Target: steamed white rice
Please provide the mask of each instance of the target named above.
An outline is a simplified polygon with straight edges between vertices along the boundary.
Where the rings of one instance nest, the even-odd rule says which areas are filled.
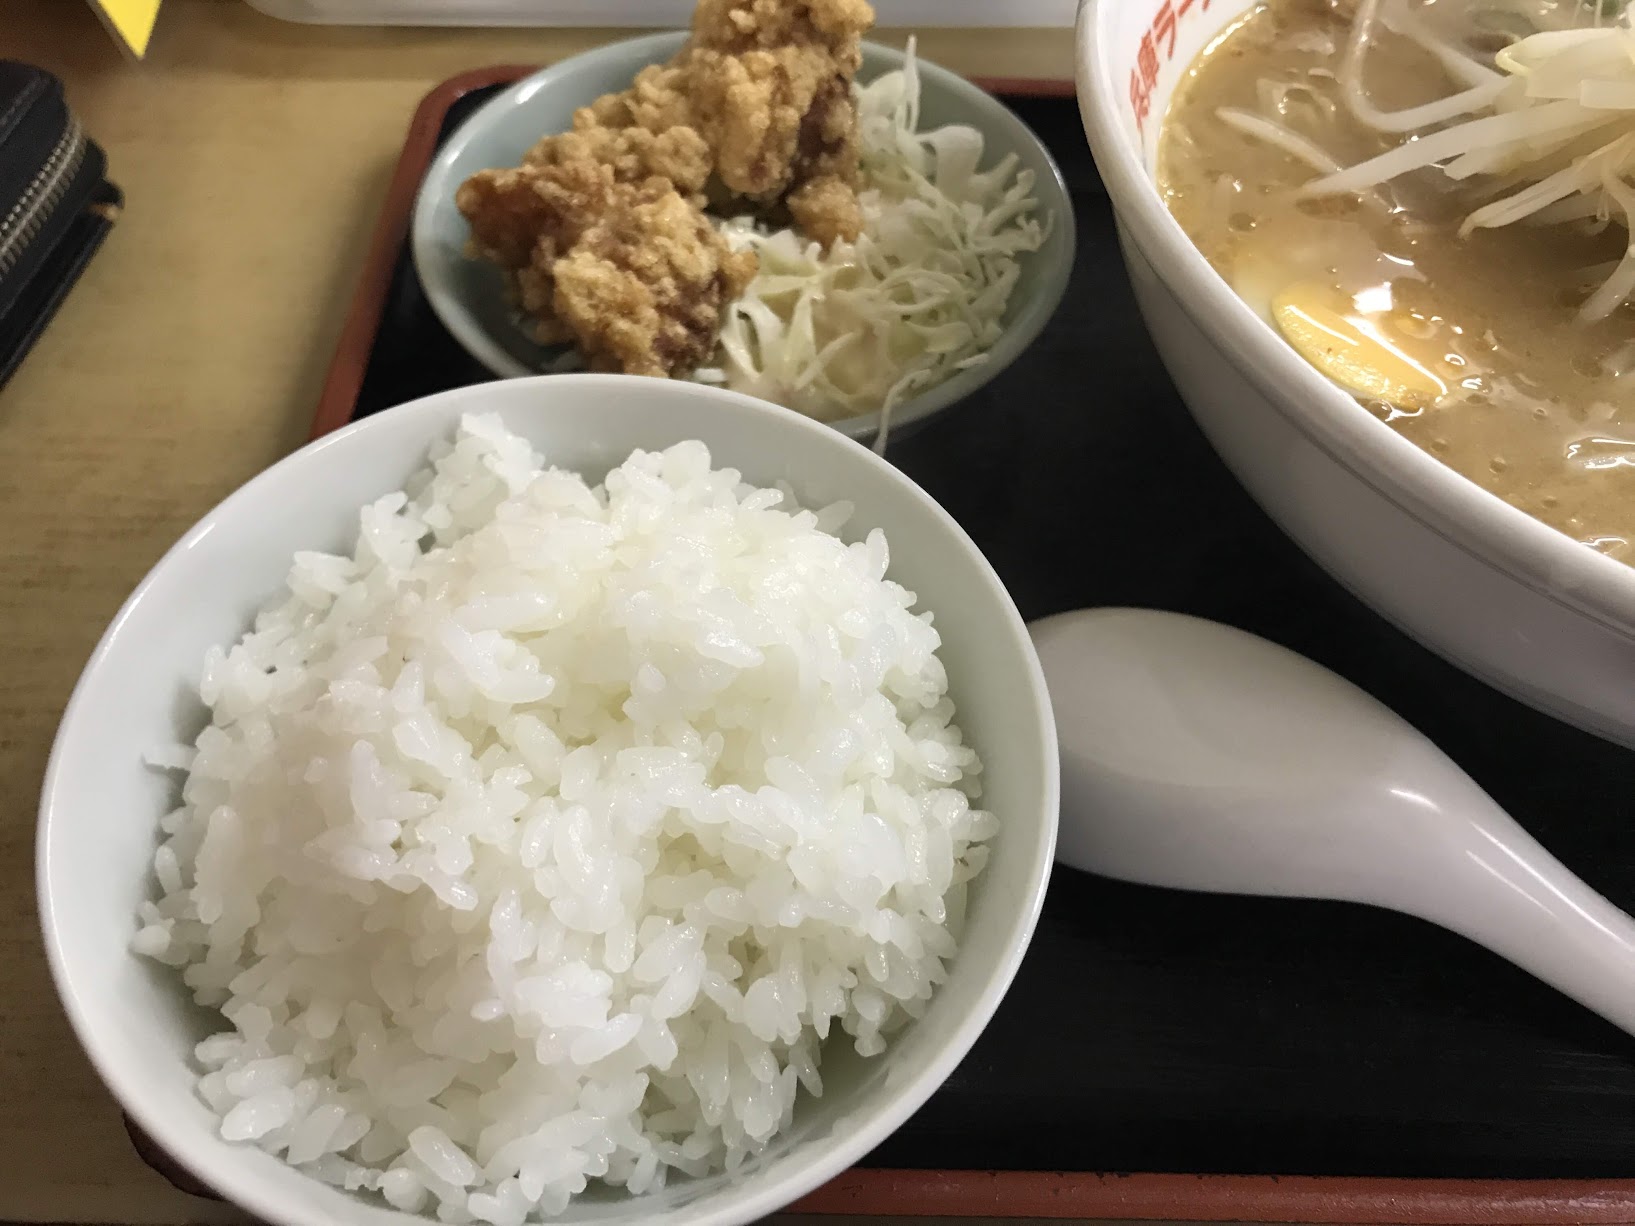
[[[593,1179],[637,1193],[738,1164],[790,1122],[800,1088],[821,1094],[820,1044],[843,1033],[866,1056],[925,1007],[955,950],[967,881],[982,869],[995,817],[972,807],[980,765],[955,726],[932,618],[888,578],[883,534],[847,546],[836,535],[845,507],[813,513],[713,466],[700,442],[632,456],[599,486],[551,468],[494,418],[468,417],[408,489],[364,508],[354,555],[297,554],[287,592],[235,647],[209,651],[199,692],[214,717],[195,745],[156,752],[155,763],[187,773],[154,861],[158,900],[143,906],[135,949],[181,969],[186,984],[232,1026],[198,1045],[199,1091],[229,1140],[256,1144],[321,1179],[453,1222],[515,1223],[561,1211]]]

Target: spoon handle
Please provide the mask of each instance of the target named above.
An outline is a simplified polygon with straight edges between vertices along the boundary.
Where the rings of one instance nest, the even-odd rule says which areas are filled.
[[[1582,881],[1491,802],[1450,833],[1455,842],[1450,855],[1423,857],[1422,868],[1378,881],[1371,902],[1414,914],[1456,932],[1492,950],[1629,1033],[1635,1034],[1635,920]]]

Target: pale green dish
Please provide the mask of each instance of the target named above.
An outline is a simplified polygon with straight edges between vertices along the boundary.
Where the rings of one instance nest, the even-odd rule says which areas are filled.
[[[425,178],[413,214],[411,240],[415,269],[436,315],[462,346],[497,376],[516,377],[542,373],[558,352],[538,345],[516,324],[498,269],[464,255],[469,231],[453,200],[461,181],[480,169],[516,165],[541,135],[569,129],[573,111],[599,95],[627,88],[639,68],[669,59],[685,39],[683,33],[666,33],[620,41],[558,63],[520,81],[476,111],[440,149]],[[958,75],[921,60],[922,128],[958,122],[978,129],[985,137],[984,166],[1014,152],[1021,166],[1032,171],[1041,212],[1054,220],[1041,250],[1020,257],[1021,275],[1007,308],[1004,332],[984,363],[954,375],[894,409],[891,428],[894,436],[976,391],[1011,364],[1040,333],[1064,295],[1074,256],[1074,214],[1064,181],[1049,152],[1029,128],[1000,101]],[[859,79],[865,82],[903,65],[902,51],[865,43]],[[873,413],[829,423],[852,438],[867,440],[877,435],[881,415]]]

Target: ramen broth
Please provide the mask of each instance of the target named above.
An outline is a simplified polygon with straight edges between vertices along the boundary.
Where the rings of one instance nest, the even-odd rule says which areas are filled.
[[[1588,325],[1575,315],[1595,279],[1583,272],[1619,259],[1628,241],[1621,226],[1520,224],[1459,237],[1459,222],[1481,198],[1433,170],[1411,173],[1362,195],[1296,199],[1293,190],[1318,175],[1308,158],[1350,165],[1399,143],[1355,122],[1344,107],[1335,76],[1350,28],[1350,5],[1319,0],[1276,0],[1252,9],[1211,45],[1190,69],[1169,109],[1158,153],[1158,180],[1169,209],[1221,276],[1310,360],[1400,433],[1466,477],[1551,526],[1613,556],[1635,562],[1635,314],[1627,305]],[[1419,105],[1458,90],[1434,57],[1417,44],[1382,29],[1366,61],[1366,83],[1374,105],[1388,109]],[[1267,119],[1307,143],[1292,154],[1265,139]],[[1428,0],[1422,11],[1446,20],[1460,0]]]

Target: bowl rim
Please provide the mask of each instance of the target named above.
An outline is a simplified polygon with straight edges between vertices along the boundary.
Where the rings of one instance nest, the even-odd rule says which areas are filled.
[[[1280,414],[1337,463],[1431,532],[1541,597],[1589,619],[1628,640],[1635,640],[1635,567],[1608,557],[1549,527],[1446,466],[1358,406],[1355,400],[1315,370],[1229,288],[1166,208],[1122,117],[1123,99],[1106,34],[1116,12],[1133,0],[1081,0],[1075,31],[1075,55],[1079,105],[1089,144],[1122,228],[1196,326]],[[1240,10],[1224,7],[1218,20],[1224,27]]]
[[[1065,177],[1048,147],[1007,105],[967,78],[915,54],[921,80],[962,99],[992,116],[992,124],[1008,126],[1038,152],[1050,174],[1034,184],[1041,206],[1051,211],[1053,234],[1063,244],[1059,259],[1041,260],[1034,271],[1033,289],[979,366],[956,372],[892,410],[890,430],[905,429],[968,397],[1003,372],[1033,344],[1056,311],[1067,290],[1076,254],[1076,219]],[[517,360],[494,340],[456,294],[424,272],[434,266],[435,218],[448,203],[430,187],[442,178],[438,167],[458,156],[485,126],[546,84],[588,62],[613,55],[643,55],[658,63],[673,54],[687,38],[687,31],[668,31],[616,40],[553,63],[514,82],[467,117],[438,148],[417,190],[410,221],[410,253],[416,276],[436,317],[466,351],[496,376],[510,378],[535,376],[542,373]],[[882,413],[876,412],[825,421],[827,427],[854,438],[873,438],[880,430]],[[873,41],[862,43],[866,57],[883,59],[891,70],[906,61],[905,51]],[[769,400],[761,403],[794,412]]]
[[[449,406],[471,400],[467,411],[480,411],[487,391],[504,386],[524,395],[532,384],[544,398],[564,398],[589,385],[638,383],[650,394],[715,401],[724,414],[720,430],[730,431],[733,417],[765,416],[765,403],[747,395],[706,385],[615,374],[573,373],[474,384],[438,392],[357,421],[308,443],[264,469],[213,506],[156,561],[110,621],[76,681],[53,738],[38,803],[35,851],[36,909],[53,984],[78,1043],[117,1102],[148,1137],[190,1175],[271,1226],[316,1226],[255,1189],[244,1195],[228,1181],[238,1160],[266,1154],[247,1146],[222,1163],[196,1154],[190,1128],[175,1126],[145,1100],[102,1038],[118,1019],[94,1017],[77,996],[72,957],[62,945],[53,880],[65,870],[57,867],[52,832],[69,819],[57,805],[70,733],[87,703],[91,679],[124,644],[119,634],[139,604],[149,597],[173,562],[209,533],[232,507],[251,502],[304,467],[311,456],[388,429],[420,434],[427,447],[448,424]],[[1007,588],[975,542],[937,500],[880,455],[811,418],[791,413],[781,419],[794,435],[806,434],[814,447],[836,446],[851,457],[848,461],[903,489],[928,512],[971,568],[971,576],[998,597],[1002,624],[1025,663],[1022,687],[1040,734],[1032,762],[1018,762],[1018,769],[1036,770],[1042,783],[1038,832],[1018,880],[1027,891],[1014,915],[1013,937],[987,975],[970,1010],[955,1022],[945,1042],[927,1053],[923,1063],[870,1115],[818,1160],[791,1163],[791,1169],[740,1201],[728,1195],[704,1214],[675,1210],[673,1220],[718,1226],[759,1221],[840,1174],[901,1125],[939,1088],[970,1050],[1007,993],[1035,933],[1050,880],[1058,829],[1060,786],[1056,730],[1044,675],[1028,629]],[[402,1214],[405,1223],[425,1216]]]

